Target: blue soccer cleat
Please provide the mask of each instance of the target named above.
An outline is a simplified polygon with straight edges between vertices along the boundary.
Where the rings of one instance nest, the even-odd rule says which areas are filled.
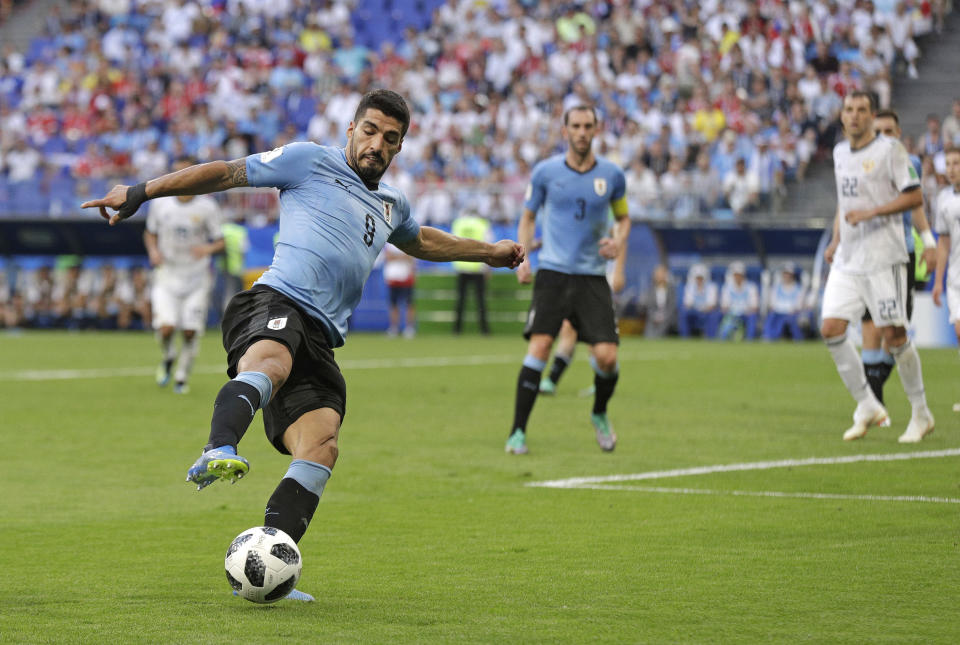
[[[307,593],[294,589],[284,598],[286,599],[304,602],[314,602],[315,598],[311,595]],[[234,590],[232,593],[233,596],[238,596],[240,595],[238,591]]]
[[[159,364],[155,372],[155,382],[160,387],[165,387],[170,382],[171,378],[170,365],[165,361]]]
[[[238,456],[230,446],[205,451],[188,470],[186,481],[196,483],[199,491],[221,478],[234,483],[245,476],[249,470],[249,463],[245,458]]]

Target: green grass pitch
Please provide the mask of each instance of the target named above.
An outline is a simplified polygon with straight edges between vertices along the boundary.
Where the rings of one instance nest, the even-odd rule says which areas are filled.
[[[824,346],[625,340],[621,349],[621,380],[610,413],[621,441],[612,455],[600,452],[589,424],[590,401],[576,393],[592,381],[583,347],[553,398],[539,398],[529,428],[529,456],[503,454],[524,343],[520,338],[422,336],[410,341],[355,334],[337,355],[348,382],[347,416],[341,432],[341,457],[301,548],[305,563],[300,588],[317,596],[317,603],[257,606],[231,596],[221,562],[232,537],[262,522],[263,506],[289,461],[267,445],[258,416],[240,447],[253,466],[246,480],[197,492],[183,477],[205,441],[214,396],[226,377],[217,333],[205,337],[190,395],[177,396],[152,384],[158,350],[150,334],[0,334],[0,643],[588,643],[960,643],[960,460],[959,456],[794,466],[620,482],[621,489],[539,488],[527,483],[765,461],[958,450],[960,419],[950,408],[960,397],[960,367],[955,349],[920,352],[937,431],[917,447],[897,444],[910,412],[896,375],[886,387],[893,428],[875,429],[858,443],[840,441],[853,407]]]

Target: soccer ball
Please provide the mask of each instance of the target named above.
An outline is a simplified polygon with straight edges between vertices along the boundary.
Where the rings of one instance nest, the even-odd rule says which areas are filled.
[[[225,560],[226,577],[237,595],[256,603],[272,603],[287,596],[294,588],[301,575],[302,559],[296,543],[282,530],[271,527],[254,527],[243,532],[232,541],[226,553]]]

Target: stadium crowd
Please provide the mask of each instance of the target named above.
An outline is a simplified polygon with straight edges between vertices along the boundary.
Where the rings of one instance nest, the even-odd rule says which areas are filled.
[[[299,139],[340,145],[360,92],[383,85],[402,92],[413,106],[413,123],[389,180],[412,195],[418,220],[445,227],[466,203],[498,223],[515,221],[532,163],[563,148],[557,124],[564,109],[578,103],[596,104],[606,126],[598,151],[627,169],[631,216],[639,218],[731,217],[779,209],[788,184],[801,180],[810,161],[826,155],[839,133],[837,118],[844,93],[866,86],[888,103],[891,78],[900,73],[916,76],[920,51],[913,39],[942,23],[943,0],[817,0],[813,2],[634,0],[552,3],[523,0],[429,2],[389,0],[81,0],[49,13],[45,30],[25,53],[5,46],[0,57],[0,216],[18,213],[75,214],[81,200],[126,177],[151,177],[166,171],[170,160],[185,153],[201,159],[234,158]]]

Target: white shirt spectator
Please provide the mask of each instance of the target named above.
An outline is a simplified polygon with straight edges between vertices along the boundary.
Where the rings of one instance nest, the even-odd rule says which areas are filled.
[[[729,204],[734,213],[739,214],[754,202],[759,191],[759,180],[756,174],[750,171],[745,171],[741,175],[735,168],[727,174],[724,180],[723,188]]]
[[[7,153],[5,161],[8,171],[8,178],[11,183],[21,182],[35,178],[43,157],[33,148],[27,146],[21,142],[12,150]]]

